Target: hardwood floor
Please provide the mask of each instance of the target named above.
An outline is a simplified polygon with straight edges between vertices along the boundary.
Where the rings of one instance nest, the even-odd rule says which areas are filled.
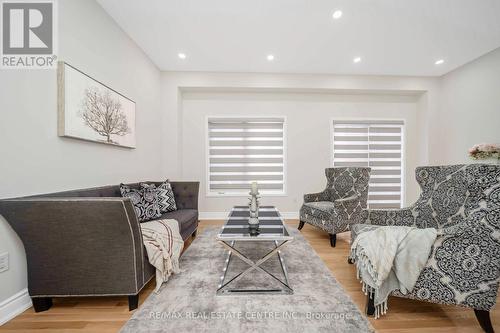
[[[128,310],[127,297],[103,297],[101,298],[80,298],[54,299],[54,306],[46,312],[35,313],[32,308],[0,327],[0,332],[29,332],[41,330],[48,332],[117,332],[132,315]],[[389,312],[379,320],[370,319],[371,323],[378,332],[464,332],[482,332],[472,310],[451,306],[446,306],[392,297],[389,301]],[[328,234],[321,232],[307,224],[301,231],[312,246],[357,305],[364,312],[365,296],[361,291],[361,287],[355,276],[354,266],[347,264],[347,255],[349,247],[349,233],[338,235],[336,248],[331,248]],[[500,312],[498,308],[492,312],[492,320],[495,330],[500,333]],[[154,289],[154,280],[140,293],[140,305]],[[222,221],[201,221],[199,232],[203,232],[204,227],[222,224]],[[291,228],[297,227],[299,221],[287,220]],[[186,245],[190,245],[190,239]]]

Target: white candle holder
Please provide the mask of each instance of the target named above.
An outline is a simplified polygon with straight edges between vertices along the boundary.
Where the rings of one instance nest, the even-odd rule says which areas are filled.
[[[257,183],[253,182],[251,187],[250,196],[249,201],[250,199],[249,205],[250,217],[249,215],[248,223],[251,229],[253,229],[258,230],[259,222],[258,216],[259,208],[259,194],[258,190]]]

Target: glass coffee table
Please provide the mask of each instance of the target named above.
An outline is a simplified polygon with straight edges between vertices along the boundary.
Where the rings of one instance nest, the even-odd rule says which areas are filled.
[[[274,206],[259,206],[259,226],[258,233],[253,232],[248,223],[249,215],[249,206],[235,206],[231,211],[227,220],[216,238],[219,243],[229,250],[217,291],[217,295],[254,294],[293,294],[293,289],[289,286],[288,276],[284,260],[281,254],[281,248],[293,240],[286,227],[279,211]],[[252,277],[250,273],[256,274],[257,272],[264,273],[266,279],[276,282],[274,287],[266,286],[266,283],[258,283],[252,284]],[[235,256],[243,261],[246,265],[246,269],[242,268],[232,276],[228,277],[229,268],[233,261]],[[238,282],[245,278],[251,282],[244,287],[237,286]],[[261,254],[255,255],[256,250],[260,250]],[[251,251],[254,255],[252,259],[250,255]],[[234,263],[231,267],[237,267]]]

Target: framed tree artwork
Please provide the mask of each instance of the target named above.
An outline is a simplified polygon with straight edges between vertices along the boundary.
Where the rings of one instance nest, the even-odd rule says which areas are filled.
[[[135,102],[65,62],[59,62],[58,67],[58,135],[106,144],[132,148],[136,147],[135,128]]]

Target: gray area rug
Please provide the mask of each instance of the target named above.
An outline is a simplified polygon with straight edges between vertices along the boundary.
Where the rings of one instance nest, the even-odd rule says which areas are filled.
[[[183,254],[180,261],[181,273],[171,277],[158,294],[152,293],[121,330],[121,332],[173,332],[177,333],[190,332],[308,332],[374,332],[373,328],[333,276],[320,258],[300,233],[296,230],[289,229],[295,240],[284,247],[281,252],[286,264],[290,284],[294,291],[294,295],[241,295],[217,296],[216,292],[227,255],[227,251],[215,240],[219,228],[209,228],[198,237]],[[274,281],[262,273],[254,271],[251,276],[238,281],[237,288],[246,288],[255,283],[272,288]],[[252,257],[256,257],[271,250],[255,243],[239,242],[238,249]],[[227,276],[233,276],[249,266],[233,255]],[[280,277],[280,270],[275,256],[272,261],[267,262],[263,267]]]

